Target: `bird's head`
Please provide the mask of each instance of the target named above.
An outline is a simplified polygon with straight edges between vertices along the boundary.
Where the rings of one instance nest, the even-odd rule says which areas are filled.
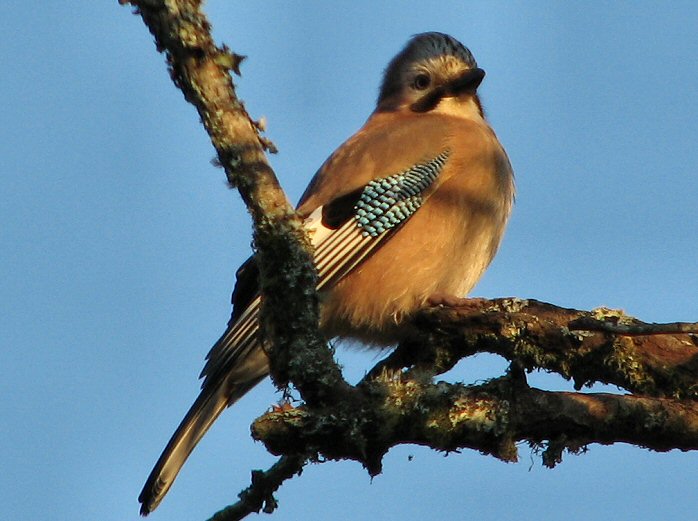
[[[446,34],[435,32],[429,32],[413,36],[405,47],[391,61],[385,71],[377,103],[377,112],[406,110],[418,113],[435,112],[444,113],[464,117],[482,117],[482,110],[476,91],[485,74],[483,70],[477,67],[477,63],[471,52],[456,39]]]

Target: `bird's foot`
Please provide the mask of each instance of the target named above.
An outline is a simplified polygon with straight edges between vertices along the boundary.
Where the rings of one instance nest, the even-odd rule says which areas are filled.
[[[295,408],[289,400],[284,399],[277,404],[272,404],[270,412],[275,413],[284,413]]]

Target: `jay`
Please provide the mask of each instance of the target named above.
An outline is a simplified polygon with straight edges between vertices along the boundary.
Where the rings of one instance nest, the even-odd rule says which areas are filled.
[[[402,326],[435,295],[465,296],[476,284],[498,249],[514,200],[513,172],[506,153],[485,118],[476,90],[485,76],[470,51],[453,37],[432,31],[414,36],[386,67],[376,106],[366,123],[325,161],[308,186],[297,207],[313,242],[321,309],[320,330],[326,338],[355,338],[369,345],[386,346],[399,342],[407,329]],[[253,257],[238,270],[233,299],[233,312],[227,330],[211,349],[202,373],[202,390],[170,440],[151,473],[139,497],[143,516],[158,507],[188,456],[219,415],[265,377],[269,372],[267,355],[258,334],[259,294],[257,290],[257,268]]]

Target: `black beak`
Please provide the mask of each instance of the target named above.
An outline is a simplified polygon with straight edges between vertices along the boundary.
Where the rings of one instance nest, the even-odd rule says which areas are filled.
[[[485,70],[478,68],[474,68],[466,71],[459,77],[437,87],[414,103],[410,107],[413,112],[427,112],[435,108],[439,103],[442,98],[456,96],[462,93],[475,93],[478,87],[484,78],[485,74]]]
[[[478,68],[469,69],[458,78],[450,82],[447,87],[448,93],[452,95],[457,95],[461,93],[470,92],[474,93],[481,83],[485,76],[485,70]]]

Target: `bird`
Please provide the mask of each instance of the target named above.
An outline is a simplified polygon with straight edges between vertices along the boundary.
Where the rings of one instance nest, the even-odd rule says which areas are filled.
[[[514,175],[508,156],[485,117],[477,91],[485,75],[468,48],[453,37],[438,31],[414,35],[385,68],[376,106],[363,126],[328,157],[311,181],[296,207],[313,244],[320,305],[320,331],[326,339],[351,339],[381,348],[399,343],[405,337],[409,320],[416,312],[445,295],[464,297],[474,287],[498,250],[515,199]],[[233,310],[228,327],[209,352],[202,374],[202,390],[171,438],[140,492],[141,514],[146,516],[159,505],[191,452],[219,415],[269,374],[269,361],[258,332],[260,300],[256,259],[254,255],[238,269],[232,298]]]

